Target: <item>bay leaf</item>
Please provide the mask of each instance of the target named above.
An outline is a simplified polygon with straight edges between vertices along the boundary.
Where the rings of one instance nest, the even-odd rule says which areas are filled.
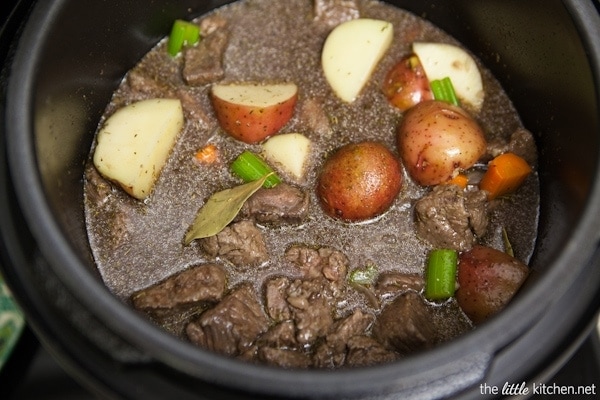
[[[249,197],[262,187],[265,181],[271,174],[269,174],[257,180],[250,182],[214,193],[200,209],[197,214],[194,221],[186,233],[183,244],[187,245],[194,240],[208,237],[216,235],[232,221],[237,215],[242,207]]]

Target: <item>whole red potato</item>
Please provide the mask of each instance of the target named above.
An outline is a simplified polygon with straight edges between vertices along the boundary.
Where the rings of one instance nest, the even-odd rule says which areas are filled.
[[[348,221],[357,221],[369,219],[379,215],[390,207],[402,187],[402,176],[400,163],[396,156],[386,147],[381,143],[367,141],[354,144],[349,144],[340,148],[327,159],[320,174],[317,185],[317,193],[321,204],[325,212],[332,217]]]
[[[405,114],[397,132],[397,143],[400,155],[404,164],[413,180],[423,186],[435,185],[449,181],[461,170],[467,169],[474,165],[485,152],[487,145],[483,131],[476,121],[460,108],[444,102],[433,100],[422,102],[409,109]]]
[[[529,274],[529,268],[524,263],[504,252],[486,246],[476,245],[470,250],[459,255],[457,280],[459,286],[455,294],[458,304],[469,318],[477,325],[504,308],[514,296]]]

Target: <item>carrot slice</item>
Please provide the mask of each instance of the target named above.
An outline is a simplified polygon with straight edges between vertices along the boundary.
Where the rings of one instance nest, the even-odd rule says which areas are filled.
[[[200,149],[195,153],[195,159],[199,162],[205,164],[211,164],[216,162],[218,158],[218,151],[217,147],[213,144],[208,144]]]
[[[514,192],[524,181],[532,171],[528,163],[522,158],[512,153],[505,153],[498,156],[489,162],[487,170],[479,184],[479,188],[488,192],[488,199],[492,200],[500,196]]]
[[[448,184],[454,184],[458,186],[463,189],[467,187],[469,179],[465,174],[459,174],[454,177],[445,183]]]

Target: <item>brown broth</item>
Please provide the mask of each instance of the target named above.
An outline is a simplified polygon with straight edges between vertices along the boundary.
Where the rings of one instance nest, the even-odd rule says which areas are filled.
[[[390,210],[376,220],[358,224],[348,224],[326,217],[320,207],[313,187],[317,174],[327,154],[344,144],[368,139],[381,141],[396,154],[395,131],[401,114],[387,103],[380,89],[383,76],[401,57],[409,53],[412,41],[457,42],[432,24],[410,13],[377,1],[362,2],[361,16],[387,20],[394,24],[394,42],[358,99],[353,104],[344,104],[333,95],[321,72],[320,51],[329,30],[313,22],[312,2],[304,0],[271,1],[267,0],[253,0],[234,3],[213,11],[229,20],[230,40],[224,59],[227,80],[294,81],[299,87],[299,106],[308,98],[324,99],[325,111],[333,120],[331,135],[320,136],[308,130],[296,114],[281,132],[301,132],[312,140],[313,147],[307,180],[299,185],[312,194],[310,216],[301,226],[261,227],[272,259],[260,267],[241,271],[225,263],[231,287],[242,281],[252,281],[259,290],[266,277],[283,274],[295,276],[294,268],[283,260],[283,254],[290,245],[298,243],[338,248],[348,256],[351,270],[373,263],[382,271],[393,270],[422,274],[430,245],[415,236],[412,205],[427,191],[416,185],[405,175],[404,186]],[[150,198],[143,204],[111,186],[98,197],[99,189],[88,179],[85,183],[85,210],[89,239],[98,269],[107,287],[125,302],[130,295],[194,264],[210,261],[196,242],[184,247],[183,237],[198,210],[212,193],[240,183],[228,171],[228,165],[244,148],[259,149],[236,141],[219,130],[208,99],[209,85],[190,90],[206,107],[206,119],[198,121],[188,120]],[[539,196],[536,177],[507,202],[494,209],[492,223],[483,242],[501,246],[501,228],[506,227],[518,258],[527,262],[535,244]],[[488,140],[507,137],[522,124],[508,97],[487,69],[481,66],[486,94],[485,106],[475,117],[485,129]],[[171,63],[163,69],[176,71],[168,80],[172,86],[185,86],[178,72],[181,60],[167,57],[163,40],[134,67],[141,68],[157,62]],[[193,154],[207,142],[216,144],[222,154],[218,165],[207,167],[194,162]],[[143,98],[143,94],[132,92],[124,80],[106,109],[105,118],[121,105]],[[338,306],[340,316],[350,309],[370,307],[364,296],[357,293]],[[454,308],[438,305],[440,315],[455,313]],[[460,333],[458,328],[448,330],[448,338]]]

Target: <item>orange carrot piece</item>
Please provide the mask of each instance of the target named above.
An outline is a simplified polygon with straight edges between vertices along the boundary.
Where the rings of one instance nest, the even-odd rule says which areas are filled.
[[[445,183],[448,184],[454,184],[458,186],[463,189],[467,187],[469,179],[465,174],[459,174],[454,177]]]
[[[505,153],[498,156],[489,162],[487,170],[479,184],[479,188],[488,192],[488,199],[492,200],[500,196],[514,192],[524,181],[532,171],[528,163],[522,158],[512,153]]]
[[[195,155],[195,159],[200,162],[204,164],[211,164],[217,161],[218,157],[218,150],[215,144],[208,144],[197,151]]]

